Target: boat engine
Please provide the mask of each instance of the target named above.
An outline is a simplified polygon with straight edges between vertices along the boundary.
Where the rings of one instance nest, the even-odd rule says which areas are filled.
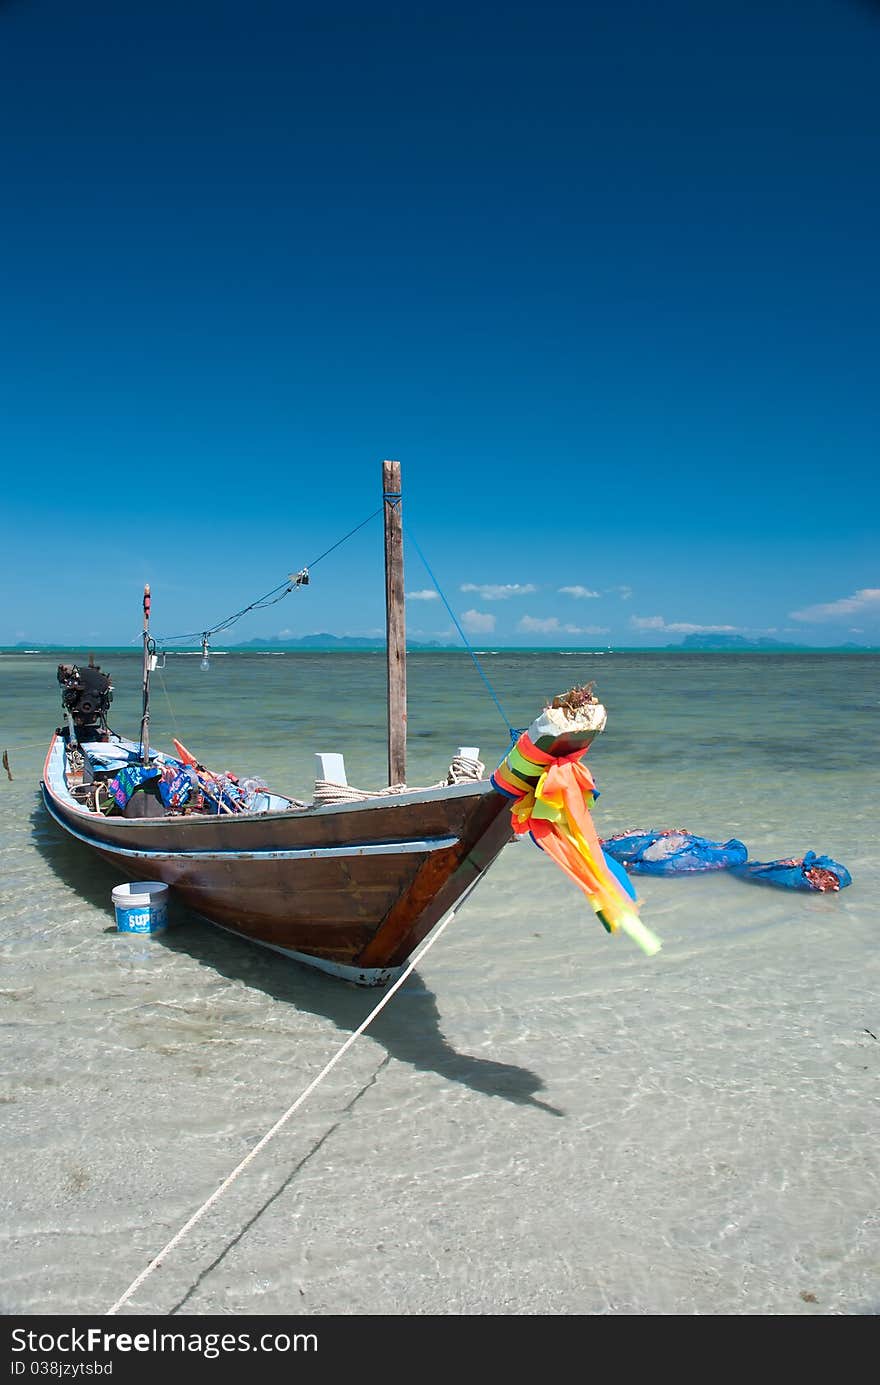
[[[87,667],[59,664],[56,676],[62,689],[62,703],[70,724],[71,738],[80,744],[93,741],[105,741],[108,737],[107,716],[112,699],[112,688],[110,676],[102,672],[99,666],[91,662]]]

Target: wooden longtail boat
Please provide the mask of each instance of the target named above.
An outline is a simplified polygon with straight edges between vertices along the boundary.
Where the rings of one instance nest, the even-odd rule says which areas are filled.
[[[362,985],[382,985],[399,975],[423,938],[472,891],[512,836],[510,799],[488,779],[472,778],[424,789],[399,789],[405,782],[405,653],[399,466],[385,462],[384,477],[389,738],[389,789],[361,799],[305,805],[263,789],[224,802],[224,785],[176,744],[176,755],[149,748],[149,678],[155,657],[149,634],[149,588],[144,601],[144,715],[137,743],[109,731],[110,680],[98,667],[58,666],[67,724],[56,731],[47,754],[41,787],[46,809],[61,828],[118,869],[126,880],[164,881],[185,906],[218,926],[317,968]],[[605,709],[589,695],[571,702],[564,696],[529,728],[531,739],[547,756],[568,756],[585,750],[605,723]],[[158,781],[188,776],[193,793],[188,803],[169,806],[156,791]],[[122,771],[153,773],[120,808],[109,796]]]

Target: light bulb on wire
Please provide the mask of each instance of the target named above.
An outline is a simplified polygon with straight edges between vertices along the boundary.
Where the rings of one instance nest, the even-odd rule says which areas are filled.
[[[202,657],[199,668],[203,671],[209,671],[211,666],[210,663],[208,637],[205,633],[202,640]]]

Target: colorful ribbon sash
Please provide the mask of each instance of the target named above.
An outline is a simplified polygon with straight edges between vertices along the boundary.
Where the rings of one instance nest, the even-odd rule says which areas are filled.
[[[513,800],[510,823],[517,834],[529,833],[538,846],[553,859],[585,895],[608,933],[623,931],[650,956],[660,950],[660,941],[640,920],[634,890],[623,868],[605,854],[595,830],[588,806],[599,796],[591,773],[581,761],[583,749],[558,758],[534,745],[527,732],[522,734],[491,778],[496,790]]]

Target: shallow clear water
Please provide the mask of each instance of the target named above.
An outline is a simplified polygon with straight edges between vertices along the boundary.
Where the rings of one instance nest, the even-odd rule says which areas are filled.
[[[716,874],[668,880],[638,877],[644,919],[665,942],[655,959],[601,930],[579,893],[529,841],[511,845],[410,980],[277,1137],[136,1295],[127,1311],[157,1314],[875,1314],[880,1308],[876,1088],[880,1051],[878,968],[878,657],[496,654],[482,661],[510,721],[524,727],[550,695],[593,678],[610,718],[588,758],[602,793],[594,814],[600,834],[652,825],[744,840],[755,860],[824,851],[850,868],[854,885],[836,896],[787,893]],[[54,658],[0,656],[1,737],[14,777],[0,791],[3,897],[0,982],[3,1223],[0,1312],[103,1313],[324,1066],[379,999],[219,933],[175,907],[169,933],[147,941],[116,933],[110,891],[120,877],[56,830],[40,807],[37,787],[48,737],[61,716]],[[343,750],[350,782],[364,788],[384,783],[384,661],[381,655],[216,656],[207,675],[196,658],[174,657],[154,683],[152,743],[164,747],[175,735],[214,768],[261,775],[279,791],[310,797],[316,751]],[[409,660],[409,782],[440,780],[458,744],[479,744],[490,768],[506,751],[507,729],[466,655],[422,654]],[[114,678],[113,728],[132,734],[139,714],[139,655],[104,658]]]

